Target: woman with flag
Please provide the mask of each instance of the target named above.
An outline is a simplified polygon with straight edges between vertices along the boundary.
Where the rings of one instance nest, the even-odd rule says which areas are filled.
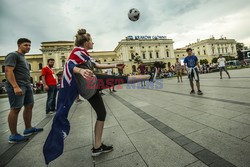
[[[79,29],[75,37],[75,47],[72,51],[67,61],[64,66],[63,77],[61,81],[61,86],[58,97],[57,102],[57,111],[53,121],[52,127],[44,145],[43,150],[44,155],[46,164],[48,164],[55,159],[60,156],[63,152],[64,140],[69,133],[70,127],[68,119],[68,113],[74,101],[79,94],[79,90],[77,89],[77,85],[76,78],[74,74],[79,74],[85,78],[93,77],[94,73],[91,69],[94,68],[104,69],[113,68],[123,69],[125,64],[100,64],[95,62],[93,58],[89,55],[88,50],[93,49],[93,44],[91,36],[85,29]],[[103,153],[109,152],[113,150],[113,146],[108,146],[102,143],[102,136],[106,112],[104,104],[101,95],[98,92],[88,99],[89,102],[96,112],[97,116],[97,120],[95,124],[95,141],[94,145],[92,149],[92,156],[97,156]],[[137,82],[143,80],[149,80],[154,82],[156,77],[156,72],[149,75],[139,75],[126,77],[124,76],[104,76],[96,75],[97,79],[102,79],[105,87],[108,85],[107,80],[111,79],[114,81],[117,79],[122,80],[122,83],[130,83]],[[79,67],[79,65],[83,65],[88,63],[89,69],[84,69]],[[112,83],[115,85],[116,83]]]

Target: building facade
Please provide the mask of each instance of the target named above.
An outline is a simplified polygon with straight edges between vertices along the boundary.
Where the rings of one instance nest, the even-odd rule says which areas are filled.
[[[167,68],[174,64],[176,58],[183,60],[187,55],[186,48],[190,47],[194,50],[194,54],[200,59],[206,59],[210,62],[214,57],[218,57],[220,53],[224,56],[237,56],[236,45],[236,41],[233,39],[228,39],[224,38],[218,39],[213,38],[207,39],[190,44],[183,48],[178,49],[174,50],[173,44],[175,42],[171,39],[168,39],[164,36],[129,36],[120,41],[114,51],[102,51],[98,52],[90,51],[90,55],[99,63],[106,63],[115,64],[124,63],[126,66],[124,70],[124,74],[129,74],[137,71],[138,64],[135,59],[139,57],[141,61],[145,64],[146,68],[150,71],[153,66],[155,61],[161,61],[165,63]],[[63,70],[63,67],[71,52],[74,47],[74,41],[52,41],[48,42],[41,42],[41,49],[42,54],[29,54],[25,56],[29,64],[32,80],[34,82],[40,82],[41,71],[42,67],[46,66],[48,58],[54,58],[55,60],[54,70],[57,73]],[[0,82],[5,79],[4,67],[3,65],[5,57],[0,55]],[[117,69],[114,69],[113,73],[118,73]]]
[[[143,36],[144,38],[127,38],[120,41],[114,51],[117,55],[120,62],[126,64],[126,66],[123,72],[127,74],[131,73],[136,72],[138,65],[135,60],[136,57],[139,57],[141,61],[145,64],[147,69],[151,70],[155,61],[160,61],[164,62],[169,65],[174,62],[175,57],[174,53],[173,44],[174,43],[172,39],[162,38],[146,38]]]
[[[216,39],[213,37],[212,38],[203,40],[197,40],[197,42],[195,43],[190,44],[183,48],[177,49],[175,51],[175,57],[178,58],[182,59],[187,56],[186,49],[187,48],[191,48],[193,49],[193,53],[197,56],[199,60],[202,59],[207,59],[209,63],[210,62],[211,62],[214,57],[218,57],[220,53],[221,54],[224,56],[230,56],[237,57],[236,42],[234,39],[228,39],[224,38]]]
[[[27,54],[29,55],[25,55],[25,57],[27,60],[29,67],[31,76],[31,80],[32,82],[39,81],[39,77],[41,76],[41,70],[43,66],[43,55],[41,54]],[[4,64],[5,56],[0,56],[0,82],[4,81],[5,79],[5,73]]]

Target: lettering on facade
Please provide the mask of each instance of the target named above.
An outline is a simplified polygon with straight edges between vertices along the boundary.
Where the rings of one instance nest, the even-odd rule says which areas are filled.
[[[158,36],[160,35],[156,36],[151,36],[146,35],[142,36],[128,36],[127,35],[126,40],[156,40],[163,39],[167,39],[167,36]]]

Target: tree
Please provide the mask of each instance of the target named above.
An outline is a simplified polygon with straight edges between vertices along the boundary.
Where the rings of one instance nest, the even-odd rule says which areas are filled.
[[[212,63],[217,63],[218,58],[216,57],[215,56],[212,60]]]
[[[201,59],[200,62],[201,66],[203,64],[208,64],[208,60],[206,59]]]
[[[135,64],[140,64],[142,62],[141,57],[137,55],[138,56],[133,57],[135,58],[133,59]]]
[[[225,57],[226,61],[235,60],[236,60],[238,59],[232,56],[227,56]]]
[[[155,61],[154,64],[154,66],[161,69],[162,68],[166,68],[166,63],[165,63],[161,61]]]
[[[247,50],[248,49],[247,45],[246,47],[244,43],[237,42],[236,45],[236,50]]]

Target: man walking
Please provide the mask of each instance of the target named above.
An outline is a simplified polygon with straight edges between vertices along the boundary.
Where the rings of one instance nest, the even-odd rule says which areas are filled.
[[[25,58],[25,54],[30,51],[31,41],[25,38],[20,38],[17,42],[18,50],[10,53],[6,56],[4,64],[5,66],[5,73],[7,81],[6,84],[6,88],[9,100],[10,106],[10,112],[8,116],[8,121],[9,127],[11,134],[9,137],[9,143],[17,143],[23,141],[25,141],[29,138],[25,137],[33,134],[33,133],[42,131],[42,128],[36,128],[31,126],[32,110],[34,102],[33,93],[31,86],[30,77],[30,73],[28,64]],[[24,105],[23,117],[25,126],[25,129],[22,136],[17,131],[17,127],[18,115],[20,111]]]
[[[57,87],[57,79],[54,70],[52,69],[54,65],[54,59],[51,58],[47,60],[47,66],[42,69],[42,79],[44,87],[44,88],[47,92],[46,112],[46,114],[51,114],[55,113],[56,109],[55,108],[56,104]]]
[[[195,79],[197,88],[198,90],[197,94],[200,95],[202,95],[203,94],[201,90],[200,89],[199,75],[198,68],[200,69],[199,63],[198,62],[198,58],[192,53],[192,49],[191,48],[187,48],[186,51],[188,54],[188,55],[184,60],[184,71],[188,70],[187,71],[188,73],[188,77],[190,82],[191,90],[190,94],[195,94],[194,88],[193,79]]]
[[[222,79],[222,72],[223,70],[227,73],[229,80],[230,78],[230,76],[226,68],[226,60],[223,56],[222,58],[222,54],[220,54],[218,59],[217,62],[219,67],[220,75],[220,79]]]

